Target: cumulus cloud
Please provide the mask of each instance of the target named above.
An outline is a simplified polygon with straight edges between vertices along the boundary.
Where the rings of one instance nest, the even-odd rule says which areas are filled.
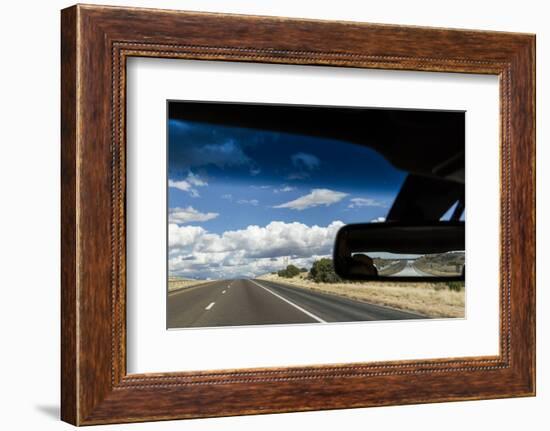
[[[182,191],[189,193],[193,197],[200,197],[197,187],[203,187],[209,185],[205,180],[194,174],[190,171],[185,179],[181,180],[177,180],[171,179],[168,180],[168,186],[171,188],[175,188]]]
[[[202,278],[225,278],[239,276],[252,277],[264,273],[280,269],[288,258],[298,266],[310,266],[314,260],[331,254],[334,240],[337,232],[345,223],[336,220],[325,227],[311,226],[296,222],[289,223],[274,221],[263,227],[252,225],[240,230],[227,231],[222,234],[210,233],[199,226],[179,226],[175,224],[169,224],[169,273]]]
[[[193,245],[196,241],[206,233],[206,230],[201,227],[195,226],[186,226],[182,227],[171,223],[169,226],[169,231],[168,235],[169,239],[169,246],[170,250],[178,248],[183,249]]]
[[[310,193],[293,200],[273,207],[276,208],[287,208],[300,211],[305,209],[322,205],[329,206],[338,202],[345,198],[348,194],[346,193],[335,191],[328,189],[312,189]]]
[[[202,213],[191,206],[187,206],[189,207],[183,208],[177,207],[169,209],[169,223],[183,224],[193,222],[204,222],[216,218],[220,214],[212,212]]]
[[[348,206],[348,208],[373,207],[383,207],[387,206],[384,202],[380,201],[370,198],[353,198],[349,200],[351,202]]]

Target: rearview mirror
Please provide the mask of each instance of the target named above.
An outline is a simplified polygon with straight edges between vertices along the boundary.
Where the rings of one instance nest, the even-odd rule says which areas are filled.
[[[342,227],[337,234],[334,249],[334,264],[336,273],[344,279],[361,280],[414,280],[429,279],[434,281],[463,280],[465,272],[465,222],[442,222],[411,224],[397,222],[352,224]]]

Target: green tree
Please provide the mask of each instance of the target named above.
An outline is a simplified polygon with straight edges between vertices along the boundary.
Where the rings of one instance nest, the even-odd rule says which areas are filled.
[[[340,282],[343,280],[335,273],[333,264],[332,259],[327,258],[323,258],[314,262],[310,271],[310,279],[311,279],[318,283],[322,282],[325,283],[333,283]]]
[[[290,278],[294,277],[300,273],[300,269],[294,265],[290,264],[292,265],[288,265],[286,269],[278,271],[278,276],[286,278]]]

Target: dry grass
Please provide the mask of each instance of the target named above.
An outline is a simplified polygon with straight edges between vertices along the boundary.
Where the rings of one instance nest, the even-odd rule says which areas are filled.
[[[201,284],[205,282],[205,280],[197,280],[189,279],[178,277],[169,277],[168,282],[168,292],[170,292],[181,289],[191,287],[195,285]]]
[[[463,318],[465,314],[465,290],[452,291],[443,283],[420,282],[416,283],[410,282],[364,282],[342,283],[316,283],[307,279],[305,274],[301,274],[293,278],[283,278],[273,274],[266,274],[258,278],[318,291],[339,295],[380,305],[388,306],[400,309],[419,313],[429,317],[440,318]]]

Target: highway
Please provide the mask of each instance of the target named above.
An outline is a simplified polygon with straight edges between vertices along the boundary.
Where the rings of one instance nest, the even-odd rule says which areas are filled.
[[[237,279],[235,280],[217,280],[169,293],[167,303],[167,328],[209,327],[276,324],[316,323],[414,319],[424,318],[420,315],[346,298],[264,280]]]
[[[407,261],[407,262],[403,269],[402,268],[399,272],[392,274],[391,273],[391,277],[433,277],[433,275],[424,272],[420,270],[413,265],[413,261]]]

